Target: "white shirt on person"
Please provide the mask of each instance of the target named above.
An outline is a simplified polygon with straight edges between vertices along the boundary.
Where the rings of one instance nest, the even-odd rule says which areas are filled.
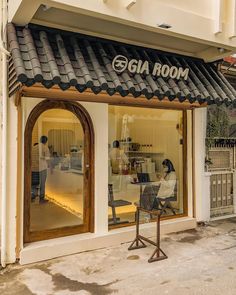
[[[166,174],[162,180],[160,182],[160,187],[158,191],[157,197],[162,198],[167,198],[173,196],[174,196],[176,183],[177,181],[176,175],[175,171],[170,171],[172,172],[166,173]]]
[[[48,168],[48,162],[50,159],[50,153],[48,147],[44,144],[40,143],[35,145],[32,147],[32,170],[33,172],[37,172],[45,170]]]

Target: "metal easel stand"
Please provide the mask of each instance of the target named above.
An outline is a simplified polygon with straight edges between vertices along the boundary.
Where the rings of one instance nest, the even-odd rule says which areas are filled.
[[[144,242],[145,241],[155,246],[156,248],[151,256],[148,261],[149,263],[157,261],[166,259],[168,258],[167,256],[160,247],[160,214],[161,216],[160,210],[146,210],[140,207],[137,207],[136,214],[136,237],[132,243],[129,247],[128,250],[133,250],[143,248],[147,247],[146,246]],[[158,216],[156,218],[157,230],[156,235],[156,243],[151,240],[139,234],[139,227],[140,211],[141,211]]]

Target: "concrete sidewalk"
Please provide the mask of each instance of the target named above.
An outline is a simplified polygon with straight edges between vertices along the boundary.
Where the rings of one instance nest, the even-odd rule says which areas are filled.
[[[12,266],[1,272],[0,279],[0,295],[7,295],[13,294],[22,295],[49,295],[53,294],[60,295],[84,295],[93,294],[106,295],[110,294],[135,295],[141,294],[150,295],[174,294],[179,295],[219,295],[217,294],[232,295],[236,294],[236,218],[212,222],[208,226],[200,227],[194,230],[169,235],[162,239],[162,249],[168,254],[169,259],[149,264],[147,260],[153,251],[153,246],[128,252],[128,243],[117,247],[78,254],[57,259],[46,262],[22,267],[18,265]]]

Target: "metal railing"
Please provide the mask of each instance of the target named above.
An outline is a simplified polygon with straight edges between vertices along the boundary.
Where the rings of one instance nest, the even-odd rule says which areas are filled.
[[[224,215],[233,214],[234,212],[233,195],[233,175],[234,171],[227,171],[229,172],[223,171],[221,172],[219,171],[215,172],[212,172],[212,174],[210,177],[210,190],[211,212],[211,217],[221,216]]]
[[[236,159],[235,155],[236,147],[236,142],[235,138],[213,138],[210,143],[208,140],[208,144],[207,161],[208,159],[207,171],[211,173],[210,180],[210,199],[211,217],[226,215],[234,214],[234,176],[236,165]]]

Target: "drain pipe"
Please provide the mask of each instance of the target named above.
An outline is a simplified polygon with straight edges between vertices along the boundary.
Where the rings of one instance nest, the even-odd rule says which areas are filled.
[[[0,49],[2,57],[2,168],[2,189],[1,194],[2,198],[1,203],[1,263],[2,267],[6,267],[6,238],[7,240],[6,232],[6,228],[7,222],[6,218],[7,216],[6,212],[7,208],[7,189],[6,191],[7,183],[7,111],[8,89],[7,66],[7,55],[10,55],[8,51],[5,49],[6,43],[6,35],[7,13],[7,0],[0,0],[1,4],[0,11],[0,20],[1,24],[0,37]]]

